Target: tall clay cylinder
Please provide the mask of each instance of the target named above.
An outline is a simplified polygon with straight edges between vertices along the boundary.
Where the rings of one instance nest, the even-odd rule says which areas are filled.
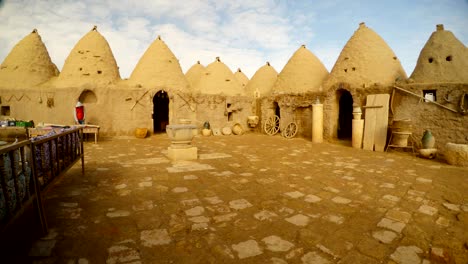
[[[312,142],[317,143],[322,143],[323,141],[323,104],[312,104]]]
[[[363,134],[364,124],[364,120],[362,119],[358,120],[354,119],[352,121],[352,147],[355,148],[361,148],[362,146]]]

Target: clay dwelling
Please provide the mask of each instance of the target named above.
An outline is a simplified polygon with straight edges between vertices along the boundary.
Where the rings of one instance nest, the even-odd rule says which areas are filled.
[[[404,81],[407,77],[398,58],[392,50],[382,38],[374,31],[365,25],[365,23],[360,23],[358,28],[345,45],[338,58],[330,74],[323,84],[326,91],[326,99],[324,103],[324,136],[329,139],[351,139],[351,130],[353,103],[362,106],[366,106],[366,95],[373,94],[390,93],[393,85],[399,81]]]
[[[58,70],[54,63],[52,62],[48,52],[37,30],[35,28],[30,34],[25,37],[15,45],[0,66],[0,89],[27,89],[41,84],[58,75]]]
[[[191,88],[192,89],[197,86],[200,79],[202,75],[205,70],[205,67],[199,62],[201,61],[196,61],[198,62],[191,67],[189,69],[185,74],[187,81],[188,81]]]
[[[298,126],[298,134],[304,137],[311,137],[311,129],[312,125],[311,120],[312,102],[323,95],[322,83],[329,73],[323,64],[312,52],[307,49],[303,44],[292,56],[279,74],[272,89],[271,95],[262,100],[262,123],[266,122],[270,117],[278,116],[280,120],[279,125],[280,131],[290,123],[295,122]]]
[[[235,77],[240,84],[241,84],[242,88],[246,88],[245,87],[249,81],[248,77],[242,72],[240,68],[238,68],[238,69],[234,74]]]
[[[125,105],[125,114],[127,118],[126,122],[132,122],[130,128],[133,130],[138,127],[145,128],[154,133],[165,132],[165,126],[181,118],[193,119],[194,115],[190,108],[184,101],[190,93],[190,86],[180,66],[179,61],[159,35],[148,48],[139,60],[128,81],[123,84],[121,94],[125,94],[119,103]]]
[[[468,126],[468,51],[465,45],[457,39],[453,33],[444,29],[444,25],[437,25],[436,30],[430,37],[421,51],[415,68],[408,82],[400,85],[400,89],[395,89],[393,103],[394,120],[406,119],[411,121],[412,127],[412,132],[416,138],[422,138],[423,133],[428,129],[436,139],[435,148],[444,151],[448,142],[463,144],[467,143]]]
[[[247,122],[247,115],[250,115],[250,101],[245,95],[244,89],[227,65],[224,64],[218,56],[214,62],[210,63],[205,69],[196,87],[194,87],[194,101],[197,106],[196,112],[198,124],[203,124],[208,121],[212,127],[216,129],[220,129],[231,126],[233,124],[240,123],[243,128],[246,128]]]
[[[248,97],[252,98],[252,113],[257,116],[261,116],[261,107],[262,99],[270,95],[274,85],[277,79],[278,75],[277,71],[272,67],[268,61],[264,66],[260,67],[254,74],[251,79],[246,86],[245,90]],[[258,131],[261,131],[261,127],[257,127]]]

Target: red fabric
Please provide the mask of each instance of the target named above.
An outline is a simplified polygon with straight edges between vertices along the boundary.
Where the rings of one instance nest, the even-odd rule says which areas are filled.
[[[80,107],[76,107],[76,116],[78,120],[83,120],[84,118],[84,106],[78,106]]]

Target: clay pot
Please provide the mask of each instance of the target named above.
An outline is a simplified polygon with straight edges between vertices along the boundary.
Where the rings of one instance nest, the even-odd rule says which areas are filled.
[[[423,135],[421,142],[422,144],[422,148],[425,149],[430,149],[434,148],[435,143],[435,139],[432,134],[430,130],[426,130]]]
[[[142,138],[142,139],[146,137],[147,135],[148,129],[146,128],[137,128],[135,131],[135,137],[138,138]]]
[[[202,129],[202,135],[205,136],[210,136],[211,134],[211,129],[207,129],[206,128]]]
[[[438,150],[436,149],[420,149],[419,152],[420,156],[427,159],[432,159],[436,157],[437,153]]]
[[[227,127],[224,127],[222,130],[222,134],[225,135],[231,135],[232,131],[231,128]]]
[[[392,135],[392,140],[391,144],[395,146],[401,147],[405,147],[408,146],[408,139],[411,134],[410,132],[394,132]]]
[[[235,135],[239,135],[243,134],[243,130],[242,126],[238,123],[236,123],[232,128],[232,133]]]
[[[400,120],[394,120],[392,126],[392,131],[395,132],[411,132],[412,130],[412,124],[410,119],[402,119]]]

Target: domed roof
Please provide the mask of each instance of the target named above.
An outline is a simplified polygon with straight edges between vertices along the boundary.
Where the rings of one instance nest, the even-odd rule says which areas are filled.
[[[368,85],[377,83],[383,85],[393,85],[397,79],[401,80],[405,80],[407,76],[398,59],[392,50],[382,38],[371,29],[367,27],[364,23],[360,23],[359,27],[345,45],[336,62],[327,80],[325,81],[324,86],[329,87],[337,83],[345,82],[352,86],[362,88]]]
[[[291,93],[295,94],[298,93],[317,92],[321,91],[321,86],[323,81],[328,75],[328,71],[319,59],[303,45],[293,54],[279,75],[273,89],[273,93]]]
[[[455,82],[468,83],[468,50],[464,44],[456,38],[452,32],[444,30],[443,25],[437,25],[437,30],[433,32],[429,39],[421,51],[417,64],[410,78],[419,83]]]
[[[192,88],[196,86],[200,79],[202,75],[205,70],[205,68],[201,63],[200,65],[200,61],[196,61],[198,62],[192,66],[186,73],[185,75],[187,80]]]
[[[245,87],[249,81],[248,77],[242,72],[240,68],[238,68],[238,69],[234,74],[234,75],[238,81],[242,86],[243,87]]]
[[[150,45],[137,64],[130,77],[130,81],[149,87],[162,87],[167,90],[189,90],[189,84],[182,70],[178,60],[159,35],[156,40]]]
[[[257,97],[255,98],[266,96],[270,94],[277,79],[278,75],[277,71],[271,66],[269,62],[265,63],[267,64],[258,69],[252,77],[248,83],[245,89],[246,91],[246,95],[250,97]]]
[[[217,57],[215,61],[207,66],[196,87],[195,86],[195,91],[204,94],[222,94],[230,96],[244,95],[244,91],[241,85],[237,80],[231,70]]]
[[[46,81],[53,77],[58,75],[58,70],[54,63],[52,63],[50,56],[36,29],[16,44],[0,66],[0,87],[9,88],[30,88]]]
[[[107,84],[120,80],[120,76],[117,64],[111,49],[105,38],[97,31],[97,27],[95,25],[93,29],[80,39],[70,53],[65,62],[62,70],[57,81],[58,86],[74,86],[89,83],[103,83]]]

